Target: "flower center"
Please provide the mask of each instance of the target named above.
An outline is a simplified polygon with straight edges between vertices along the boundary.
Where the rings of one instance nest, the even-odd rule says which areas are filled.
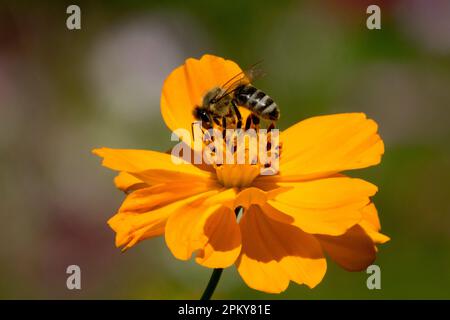
[[[216,171],[217,178],[220,183],[226,187],[248,187],[258,175],[272,175],[278,172],[280,154],[281,150],[279,145],[278,136],[278,131],[275,133],[264,130],[229,130],[216,134],[213,139],[207,140],[204,145],[206,153],[207,162],[213,165]]]
[[[244,164],[224,164],[226,165],[215,166],[217,178],[222,185],[226,187],[236,187],[241,188],[250,186],[253,181],[260,173],[260,165]]]
[[[278,173],[279,165],[279,161],[281,154],[281,145],[279,142],[279,130],[275,128],[273,123],[265,129],[260,129],[259,120],[255,115],[251,114],[245,122],[245,127],[241,120],[231,119],[227,116],[220,121],[216,118],[213,124],[210,123],[196,122],[192,129],[194,144],[194,150],[200,151],[204,162],[214,167],[218,181],[225,187],[237,187],[241,188],[250,186],[254,180],[259,175],[273,175]]]

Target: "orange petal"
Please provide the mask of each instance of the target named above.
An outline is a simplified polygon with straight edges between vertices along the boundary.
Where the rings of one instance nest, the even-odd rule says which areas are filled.
[[[129,192],[140,189],[148,186],[146,183],[130,174],[129,174],[125,172],[121,172],[115,177],[114,182],[117,188],[125,192]]]
[[[238,193],[234,202],[234,207],[242,207],[248,209],[251,205],[255,205],[264,206],[268,200],[275,198],[279,194],[288,190],[292,187],[274,187],[272,190],[266,191],[254,187],[250,187],[244,189]]]
[[[240,251],[240,236],[237,224],[236,219],[231,208],[223,205],[232,201],[235,196],[235,192],[232,188],[212,196],[207,199],[203,198],[198,201],[187,204],[169,218],[166,227],[165,237],[166,243],[175,257],[182,260],[188,260],[195,251],[200,250],[199,254],[196,261],[204,266],[214,268],[222,268],[227,267],[234,263]]]
[[[162,235],[165,229],[165,225],[169,216],[178,210],[187,203],[195,201],[202,196],[203,198],[218,192],[216,191],[210,191],[202,194],[193,196],[179,201],[173,202],[146,212],[119,212],[108,221],[109,226],[116,232],[116,246],[121,247],[125,250],[133,246],[138,242],[147,238]]]
[[[159,183],[173,179],[185,178],[190,180],[195,179],[210,179],[211,173],[204,171],[193,165],[184,161],[178,165],[173,162],[170,154],[163,153],[147,150],[117,149],[101,148],[93,150],[93,153],[103,158],[103,165],[111,169],[130,173],[140,180],[150,184]]]
[[[163,85],[161,100],[161,112],[166,125],[173,131],[177,129],[182,128],[191,132],[191,124],[196,120],[193,116],[193,111],[196,106],[201,105],[203,96],[210,90],[216,87],[221,87],[229,80],[238,74],[243,71],[235,62],[212,55],[204,55],[199,60],[191,58],[186,60],[184,64],[177,68],[168,76]]]
[[[165,183],[182,182],[186,183],[191,182],[197,182],[214,187],[219,184],[214,175],[209,172],[202,171],[198,174],[193,174],[184,172],[169,170],[153,169],[143,171],[130,173],[135,177],[150,185]]]
[[[167,205],[173,202],[198,194],[208,191],[214,188],[205,183],[194,181],[183,181],[179,182],[174,182],[161,184],[150,186],[134,191],[128,195],[120,207],[119,212],[127,213],[138,213],[147,212]]]
[[[254,289],[271,293],[279,293],[285,290],[291,280],[299,284],[305,284],[311,288],[315,287],[323,278],[326,272],[326,262],[319,243],[314,237],[293,226],[281,223],[267,217],[258,206],[251,206],[244,214],[240,222],[242,245],[241,254],[236,264],[239,273],[248,286]]]
[[[370,201],[369,197],[374,195],[377,191],[377,187],[363,180],[343,176],[300,182],[280,183],[280,186],[289,186],[292,188],[276,195],[273,199],[269,200],[265,208],[266,212],[273,218],[285,223],[290,223],[300,228],[307,233],[318,234],[339,235],[345,233],[348,229],[362,220],[362,210]]]
[[[379,232],[381,229],[381,227],[376,208],[374,204],[370,202],[370,204],[363,208],[362,213],[363,211],[363,220],[359,224],[374,242],[380,244],[384,243],[390,240],[389,237]]]
[[[192,145],[192,149],[186,142],[180,141],[176,143],[179,144],[180,146],[178,153],[174,151],[174,148],[172,148],[166,153],[172,154],[173,151],[174,155],[178,157],[178,158],[189,159],[192,164],[202,170],[205,171],[215,172],[215,169],[213,165],[206,163],[206,161],[201,161],[201,163],[195,163],[195,160],[197,157],[203,160],[202,155],[203,150],[198,146],[195,144]],[[199,155],[198,151],[194,151],[194,148],[200,148],[200,153]],[[185,155],[183,151],[188,151],[189,153]],[[182,158],[185,157],[187,158]]]
[[[329,175],[345,170],[362,168],[378,164],[384,151],[384,146],[383,142],[377,133],[377,125],[373,120],[367,119],[364,113],[348,113],[314,117],[300,122],[281,133],[280,138],[282,145],[282,152],[280,160],[280,172],[282,179],[294,181]]]
[[[376,257],[376,252],[375,247],[370,237],[366,234],[361,226],[355,225],[344,234],[340,236],[336,236],[316,235],[317,238],[325,251],[335,262],[348,271],[358,271],[365,270],[368,266],[372,264]]]
[[[213,268],[222,268],[230,266],[236,261],[241,249],[241,236],[239,227],[237,223],[235,213],[230,208],[222,206],[211,215],[206,221],[203,230],[204,235],[207,237],[208,241],[200,251],[196,258],[196,262],[206,267]]]

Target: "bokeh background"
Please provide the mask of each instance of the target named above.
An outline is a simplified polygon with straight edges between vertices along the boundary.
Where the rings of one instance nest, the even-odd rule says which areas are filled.
[[[370,180],[381,188],[375,199],[385,233],[392,237],[392,241],[382,246],[377,262],[382,272],[382,289],[369,291],[366,286],[367,273],[348,273],[330,261],[325,279],[313,290],[292,283],[284,294],[270,295],[251,290],[241,280],[234,267],[226,270],[214,298],[295,299],[387,299],[450,298],[450,2],[446,0],[352,1],[159,1],[77,1],[82,13],[82,30],[71,31],[66,28],[66,7],[73,2],[17,1],[1,1],[0,14],[0,298],[127,299],[198,299],[207,283],[211,271],[190,262],[178,261],[172,256],[161,238],[145,241],[123,254],[114,247],[114,235],[105,222],[114,214],[124,197],[112,184],[114,173],[100,166],[100,160],[89,152],[92,148],[101,146],[166,150],[171,146],[170,135],[160,116],[159,101],[162,82],[170,72],[187,58],[209,53],[233,59],[244,67],[262,59],[268,75],[256,84],[271,94],[282,108],[281,129],[310,116],[333,113],[361,111],[377,121],[386,144],[386,152],[381,165],[351,174]],[[82,271],[82,291],[69,291],[66,287],[66,266],[78,264]],[[365,27],[368,4],[379,4],[382,10],[382,30],[370,31]]]

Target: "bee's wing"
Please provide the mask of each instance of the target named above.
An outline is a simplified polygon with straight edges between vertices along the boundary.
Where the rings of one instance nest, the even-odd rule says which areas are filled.
[[[230,79],[221,87],[225,90],[221,95],[216,98],[217,101],[230,94],[236,90],[240,85],[249,84],[255,79],[263,77],[265,73],[262,69],[258,68],[259,62],[252,66],[248,69],[241,72]]]
[[[265,73],[262,68],[260,68],[261,61],[252,66],[248,69],[244,71],[244,73],[246,77],[249,81],[250,82],[254,80],[259,79],[265,76],[266,75],[266,71]]]

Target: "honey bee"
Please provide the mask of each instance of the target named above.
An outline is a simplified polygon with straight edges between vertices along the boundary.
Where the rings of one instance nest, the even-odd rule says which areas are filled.
[[[193,114],[196,119],[201,121],[203,128],[208,129],[212,128],[214,123],[219,126],[224,130],[230,127],[242,128],[242,117],[239,111],[238,106],[244,107],[252,112],[250,116],[246,119],[245,130],[249,129],[252,124],[259,125],[261,118],[267,120],[272,121],[271,127],[274,127],[274,122],[278,120],[280,116],[280,111],[278,106],[271,97],[251,84],[254,79],[261,76],[262,72],[255,66],[234,76],[221,86],[213,88],[206,93],[203,98],[202,105],[195,107]]]

